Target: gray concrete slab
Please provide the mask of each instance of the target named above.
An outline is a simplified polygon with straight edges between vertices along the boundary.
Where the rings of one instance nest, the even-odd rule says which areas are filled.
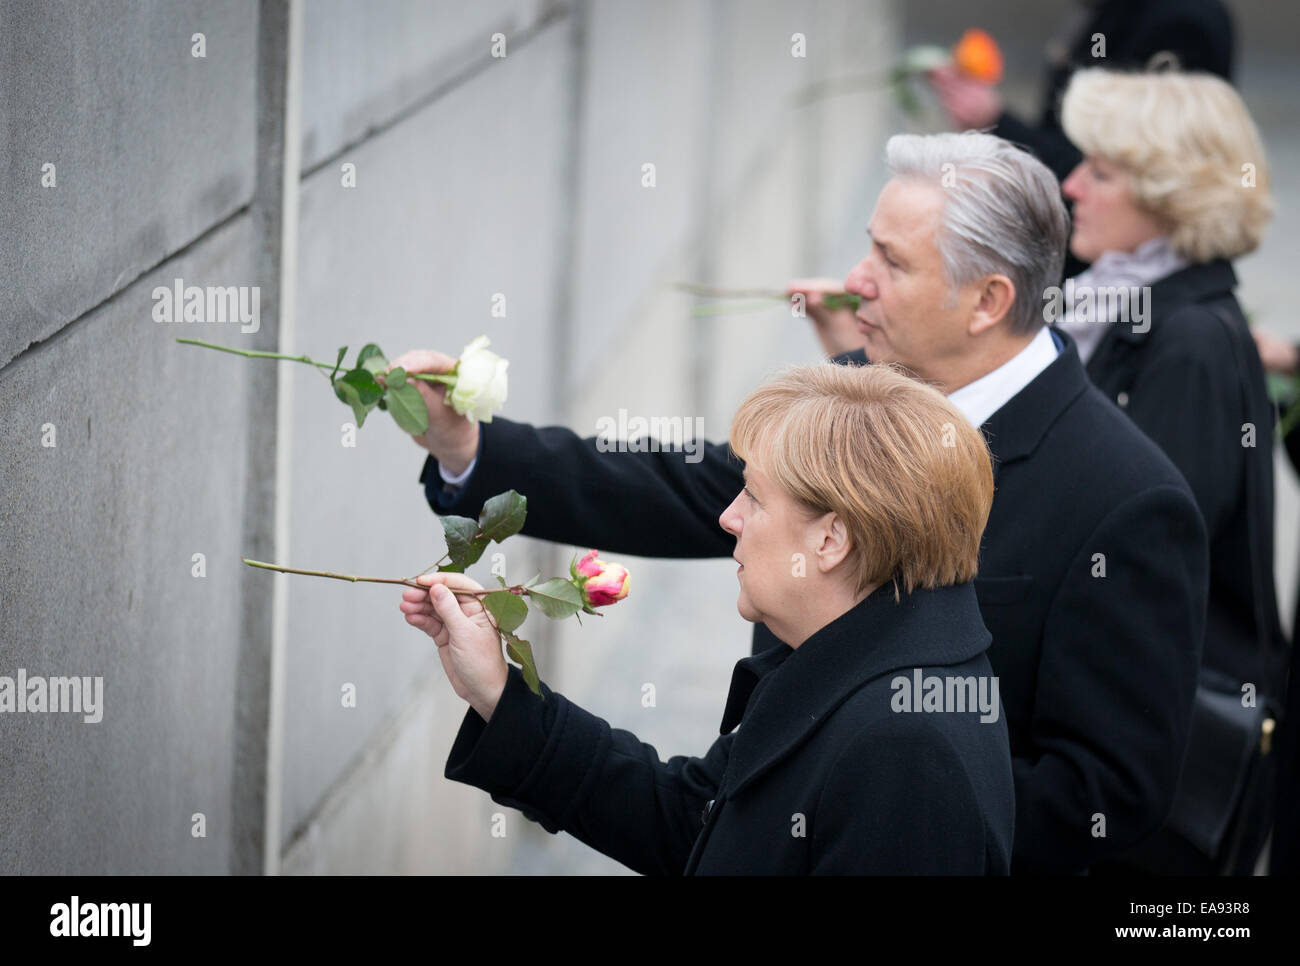
[[[50,335],[248,203],[253,189],[255,0],[233,0],[99,4],[7,0],[0,9],[0,86],[5,91],[4,135],[0,140],[0,163],[6,213],[0,249],[0,365]],[[205,57],[194,57],[195,34],[202,34]]]
[[[504,34],[506,59],[538,20],[546,5],[540,0],[477,0],[473,4],[450,0],[315,0],[304,7],[302,161],[304,171],[313,169],[347,145],[355,143],[462,74],[484,64],[491,55],[494,33]]]
[[[562,271],[554,241],[563,217],[557,196],[568,154],[558,120],[567,101],[568,51],[565,32],[557,25],[513,52],[474,81],[345,155],[356,166],[357,188],[346,188],[333,164],[305,182],[301,210],[297,349],[332,359],[337,346],[376,342],[392,357],[409,348],[438,348],[455,357],[474,337],[484,333],[511,363],[511,386],[505,416],[546,419],[549,385],[537,361],[546,358],[555,286]],[[288,843],[339,775],[372,739],[375,729],[401,706],[409,681],[436,662],[429,639],[406,625],[397,609],[400,590],[297,579],[289,587],[290,627],[285,761],[284,836]],[[402,577],[421,571],[442,553],[441,530],[417,485],[422,453],[385,413],[375,411],[356,435],[356,448],[344,447],[341,426],[353,419],[322,378],[304,370],[295,374],[293,455],[291,557],[306,567]],[[541,564],[519,538],[507,550],[507,575],[524,580]],[[342,708],[339,691],[346,681],[357,685],[357,707]],[[505,294],[505,318],[491,316],[493,294]]]
[[[152,321],[152,290],[179,277],[194,284],[253,285],[250,219],[239,218],[0,372],[0,491],[0,542],[6,562],[0,588],[0,676],[102,676],[102,720],[96,724],[66,713],[3,713],[0,723],[0,872],[32,874],[222,873],[229,865],[236,665],[240,628],[241,528],[245,474],[244,425],[253,416],[243,403],[247,361],[173,342],[179,336],[237,344],[239,329],[217,324],[166,325]],[[205,815],[206,837],[191,836],[193,813]],[[194,554],[204,554],[206,577],[194,577]]]

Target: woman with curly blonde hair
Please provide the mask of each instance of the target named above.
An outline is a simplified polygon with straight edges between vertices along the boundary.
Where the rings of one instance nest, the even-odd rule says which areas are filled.
[[[1254,125],[1236,90],[1216,76],[1175,73],[1123,74],[1090,68],[1074,75],[1062,101],[1062,127],[1084,156],[1062,187],[1075,206],[1070,249],[1091,266],[1048,298],[1064,308],[1058,323],[1075,337],[1090,378],[1172,459],[1193,489],[1210,536],[1210,590],[1200,683],[1178,796],[1166,827],[1125,867],[1166,872],[1249,871],[1259,855],[1272,817],[1267,807],[1270,760],[1255,753],[1282,694],[1287,647],[1278,621],[1273,569],[1272,409],[1258,352],[1236,297],[1232,260],[1255,250],[1272,212],[1267,161]],[[1246,690],[1258,696],[1250,706],[1240,698]]]

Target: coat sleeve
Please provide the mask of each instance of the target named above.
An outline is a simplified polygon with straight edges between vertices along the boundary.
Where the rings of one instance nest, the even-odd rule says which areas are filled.
[[[428,457],[421,477],[430,504],[436,513],[476,517],[487,498],[513,488],[529,499],[523,534],[541,539],[648,557],[694,558],[728,556],[734,552],[735,538],[721,529],[717,519],[743,486],[743,465],[724,444],[701,443],[697,450],[636,452],[627,447],[609,450],[598,437],[583,438],[563,427],[538,428],[498,417],[483,425],[479,457],[473,472],[454,502],[440,502],[438,495],[442,488],[436,460]]]
[[[957,874],[980,875],[1009,870],[990,870],[987,860],[989,845],[983,813],[966,776],[966,765],[946,736],[918,716],[896,715],[882,724],[868,725],[844,748],[830,771],[813,819],[811,869],[812,874]],[[1013,817],[1007,814],[1003,849],[1008,849]]]
[[[1015,873],[1071,874],[1126,849],[1158,829],[1171,809],[1187,739],[1204,634],[1208,588],[1208,556],[1204,524],[1191,498],[1179,487],[1163,485],[1136,494],[1110,512],[1080,548],[1063,577],[1046,616],[1030,731],[1038,758],[1012,757],[1016,794]],[[1099,573],[1097,553],[1104,555],[1104,577]]]
[[[676,756],[663,763],[654,748],[627,731],[615,728],[541,684],[544,700],[530,691],[517,668],[510,666],[506,687],[489,722],[468,708],[446,764],[444,777],[484,789],[501,805],[515,808],[550,832],[566,831],[591,847],[643,874],[682,874],[702,824],[701,814],[707,801],[716,798],[733,736],[720,737],[703,758]]]
[[[1240,499],[1245,460],[1254,456],[1255,450],[1243,446],[1244,424],[1251,417],[1242,411],[1241,379],[1246,377],[1233,363],[1233,348],[1222,325],[1209,312],[1196,306],[1176,313],[1163,323],[1185,336],[1169,342],[1169,347],[1145,362],[1131,390],[1126,411],[1134,423],[1169,457],[1190,485],[1210,534],[1218,534]],[[1272,426],[1255,426],[1255,446],[1271,447]]]

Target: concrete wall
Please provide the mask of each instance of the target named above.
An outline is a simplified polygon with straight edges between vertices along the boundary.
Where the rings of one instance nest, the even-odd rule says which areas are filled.
[[[793,274],[842,274],[858,253],[892,114],[879,95],[864,92],[800,109],[793,96],[807,84],[886,58],[897,43],[889,6],[848,0],[673,2],[309,2],[247,0],[82,4],[0,0],[4,199],[0,243],[0,675],[103,677],[103,720],[93,725],[72,714],[0,713],[0,873],[90,873],[619,871],[609,862],[508,812],[505,839],[491,836],[492,800],[441,775],[464,706],[445,682],[429,640],[402,622],[394,589],[276,576],[243,567],[241,554],[309,567],[394,576],[420,571],[442,552],[440,530],[416,482],[423,454],[380,412],[345,443],[350,414],[307,369],[176,345],[176,336],[332,358],[337,346],[436,347],[452,354],[481,332],[513,363],[508,416],[593,431],[602,414],[703,416],[706,436],[723,439],[735,403],[770,368],[819,356],[812,334],[785,309],[700,319],[673,281],[772,287]],[[734,612],[735,581],[725,560],[677,564],[633,560],[634,596],[599,622],[527,625],[549,683],[670,754],[702,752],[715,735],[732,663],[748,651],[749,629]],[[154,322],[155,286],[258,286],[262,327]],[[566,566],[570,551],[516,538],[505,549],[511,579]],[[806,34],[808,57],[790,56],[794,32]],[[490,56],[495,32],[507,36],[507,56]],[[642,707],[642,684],[656,684],[656,707]],[[495,293],[508,300],[504,319],[489,314]],[[642,186],[644,163],[655,164],[656,186]],[[343,165],[355,165],[356,187],[343,186]]]

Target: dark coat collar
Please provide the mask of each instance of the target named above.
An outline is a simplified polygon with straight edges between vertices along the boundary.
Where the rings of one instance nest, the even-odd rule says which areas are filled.
[[[1088,378],[1080,361],[1075,343],[1064,331],[1054,330],[1064,345],[1054,361],[984,423],[982,427],[994,459],[995,469],[1000,465],[1020,459],[1031,454],[1063,410],[1089,386]]]
[[[990,417],[981,427],[988,441],[995,463],[995,476],[999,465],[1020,459],[1031,454],[1058,416],[1090,383],[1080,360],[1074,340],[1062,330],[1052,329],[1064,344],[1056,359],[1023,389]],[[842,364],[869,364],[863,349],[856,349],[833,357],[831,361]]]
[[[851,609],[813,634],[796,650],[782,643],[736,664],[720,732],[726,735],[744,718],[731,748],[727,785],[729,793],[737,792],[795,750],[832,712],[867,682],[895,670],[961,664],[986,650],[992,638],[981,621],[973,583],[929,590],[918,590],[895,603],[892,583],[881,587]],[[751,708],[747,708],[760,680],[765,681]]]
[[[1208,262],[1191,264],[1153,283],[1150,287],[1150,305],[1153,314],[1167,315],[1182,305],[1207,301],[1231,296],[1237,285],[1237,279],[1230,262],[1222,258]],[[1151,326],[1144,327],[1142,331],[1135,331],[1134,324],[1116,324],[1111,327],[1114,338],[1138,345],[1150,336]],[[1101,348],[1100,343],[1094,359]]]

